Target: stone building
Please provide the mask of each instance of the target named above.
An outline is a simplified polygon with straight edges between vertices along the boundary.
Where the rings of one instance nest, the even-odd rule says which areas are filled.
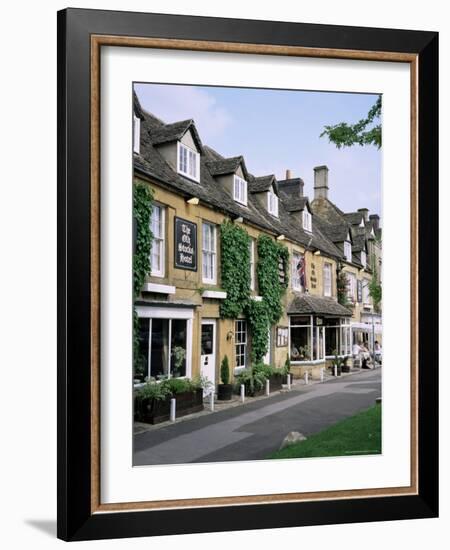
[[[231,320],[220,316],[220,303],[228,297],[221,280],[221,257],[220,226],[226,221],[238,224],[250,235],[250,291],[252,300],[261,301],[257,274],[259,237],[264,234],[287,247],[289,254],[289,285],[283,297],[283,312],[279,321],[268,330],[268,351],[263,361],[277,367],[283,366],[289,354],[293,376],[302,376],[306,369],[315,377],[337,351],[340,355],[351,356],[352,325],[363,324],[362,315],[372,309],[366,286],[358,287],[373,276],[368,256],[376,254],[372,246],[380,248],[379,220],[362,213],[343,214],[328,198],[328,168],[315,168],[315,196],[311,202],[303,193],[304,182],[287,171],[286,179],[279,181],[273,174],[253,175],[242,157],[225,158],[202,142],[192,119],[168,124],[143,110],[134,95],[134,183],[148,185],[153,192],[151,271],[135,304],[139,320],[140,349],[145,359],[145,375],[153,377],[206,375],[216,386],[219,382],[220,361],[227,354],[233,375],[251,364],[252,335],[244,313]],[[337,302],[337,272],[343,268],[350,278],[353,307],[345,307]],[[174,368],[173,353],[178,348],[185,350],[182,365]]]

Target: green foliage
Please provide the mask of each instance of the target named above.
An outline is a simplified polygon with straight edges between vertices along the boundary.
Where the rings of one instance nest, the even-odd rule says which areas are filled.
[[[257,302],[259,301],[250,300],[246,307],[246,315],[249,325],[250,331],[252,335],[252,344],[251,349],[253,361],[259,362],[266,354],[268,349],[268,332],[270,324],[267,306],[264,301]]]
[[[344,306],[344,307],[348,307],[350,304],[348,297],[348,286],[349,282],[346,273],[342,270],[337,271],[337,278],[336,282],[337,286],[337,297],[338,303]]]
[[[361,146],[368,145],[373,145],[380,149],[382,144],[382,140],[381,123],[373,125],[375,119],[380,119],[381,115],[381,97],[380,95],[375,103],[368,112],[367,117],[360,120],[354,125],[343,122],[333,125],[324,127],[324,131],[320,135],[320,137],[327,136],[330,142],[335,144],[337,148],[348,147],[352,146],[356,144]]]
[[[250,297],[250,252],[249,248],[250,238],[245,230],[241,227],[229,221],[225,221],[221,226],[221,265],[222,287],[227,293],[227,298],[221,302],[220,309],[221,317],[235,319],[244,309]]]
[[[222,360],[220,370],[220,375],[222,383],[226,385],[229,384],[230,376],[229,361],[227,356],[226,354]]]
[[[373,265],[373,271],[372,278],[369,284],[369,294],[373,301],[375,311],[379,312],[382,298],[382,287],[379,278],[377,269],[375,263]]]
[[[133,284],[135,297],[139,295],[140,291],[151,268],[150,261],[150,253],[152,244],[153,236],[150,226],[151,215],[153,208],[153,196],[152,192],[148,186],[143,184],[135,184],[133,190],[133,216],[136,221],[137,228],[136,235],[135,251],[133,259]]]
[[[156,382],[155,380],[149,379],[144,386],[139,389],[136,395],[138,399],[163,400],[172,394],[170,388],[166,385],[161,382]]]
[[[260,235],[257,242],[258,250],[258,261],[257,270],[259,290],[265,304],[268,321],[270,326],[277,323],[282,316],[283,310],[281,301],[286,289],[288,285],[288,277],[289,253],[286,247],[275,241],[267,235]],[[286,279],[282,285],[279,280],[279,266],[282,261]]]
[[[286,374],[290,373],[291,366],[291,362],[289,353],[287,353],[286,358],[285,365],[284,363],[284,368],[286,372],[285,372]]]
[[[252,368],[246,368],[241,371],[236,377],[236,384],[238,389],[242,384],[245,386],[245,393],[248,395],[252,395],[256,392],[264,388],[265,384],[266,378],[265,374],[261,371],[255,370]]]

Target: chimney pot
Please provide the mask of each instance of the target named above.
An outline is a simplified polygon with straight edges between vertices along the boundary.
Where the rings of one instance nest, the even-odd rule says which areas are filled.
[[[364,220],[366,223],[369,219],[369,215],[368,217],[369,210],[366,208],[359,208],[358,211],[359,212],[364,215]]]
[[[323,198],[328,199],[328,189],[329,191],[328,182],[328,174],[329,170],[326,165],[314,167],[314,198],[317,199]]]
[[[286,171],[286,180],[292,179],[293,177],[293,175],[292,170],[288,169]]]
[[[374,229],[377,230],[379,229],[379,224],[380,218],[378,214],[373,214],[369,216],[370,221],[372,221]]]

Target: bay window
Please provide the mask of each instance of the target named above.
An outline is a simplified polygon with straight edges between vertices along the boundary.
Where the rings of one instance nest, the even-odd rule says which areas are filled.
[[[324,319],[325,331],[325,353],[326,357],[333,357],[337,354],[343,356],[351,354],[350,325],[350,321],[346,319],[332,318]]]
[[[291,316],[289,321],[290,341],[290,360],[293,362],[307,362],[323,360],[325,355],[324,343],[324,329],[321,319],[313,316]]]
[[[158,379],[190,376],[190,362],[192,331],[192,318],[172,318],[173,311],[168,311],[167,316],[161,317],[138,317],[139,356],[139,364],[145,376]]]

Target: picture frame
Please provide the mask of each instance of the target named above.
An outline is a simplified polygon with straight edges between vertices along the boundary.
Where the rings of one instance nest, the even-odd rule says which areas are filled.
[[[437,517],[438,511],[438,208],[438,34],[433,32],[353,27],[78,9],[58,11],[58,537],[64,540],[81,540],[268,528]],[[101,265],[100,234],[101,205],[100,198],[100,51],[108,46],[134,48],[155,48],[172,51],[190,51],[295,57],[360,60],[409,64],[411,74],[411,182],[409,199],[411,207],[411,417],[411,484],[406,487],[240,496],[135,503],[102,504],[100,496],[101,463],[100,432],[100,308]]]

